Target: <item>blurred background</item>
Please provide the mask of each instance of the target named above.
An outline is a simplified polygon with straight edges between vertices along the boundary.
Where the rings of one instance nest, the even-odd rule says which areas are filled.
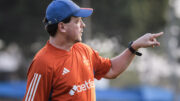
[[[161,43],[161,47],[142,49],[138,50],[144,54],[140,57],[135,57],[135,58],[127,70],[121,74],[118,78],[111,80],[103,79],[99,81],[95,81],[96,87],[97,101],[155,101],[180,101],[180,0],[72,0],[82,7],[90,7],[94,9],[94,12],[92,16],[84,19],[86,26],[83,36],[83,42],[89,45],[100,53],[101,56],[111,58],[121,53],[125,48],[126,50],[129,41],[135,40],[142,35],[149,32],[151,33],[164,32],[164,35],[158,39]],[[21,101],[24,95],[26,87],[26,73],[35,53],[44,46],[48,39],[48,33],[44,30],[44,26],[42,22],[45,14],[46,6],[53,0],[1,0],[0,3],[0,101]]]

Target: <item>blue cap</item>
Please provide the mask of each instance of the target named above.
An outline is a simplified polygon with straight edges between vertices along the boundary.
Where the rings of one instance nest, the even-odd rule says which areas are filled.
[[[91,8],[81,8],[72,1],[70,0],[53,0],[48,6],[46,10],[46,19],[48,20],[48,24],[53,24],[61,22],[61,21],[70,16],[85,17],[87,17],[91,15],[93,11],[93,9]]]

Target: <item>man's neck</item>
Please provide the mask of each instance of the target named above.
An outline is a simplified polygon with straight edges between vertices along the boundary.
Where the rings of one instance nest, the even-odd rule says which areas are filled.
[[[49,43],[55,47],[63,50],[70,51],[70,50],[72,47],[74,43],[69,43],[64,39],[60,39],[56,37],[51,37],[50,35],[49,42]]]

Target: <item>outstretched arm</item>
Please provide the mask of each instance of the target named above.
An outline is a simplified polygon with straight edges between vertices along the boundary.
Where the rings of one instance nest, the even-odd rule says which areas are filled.
[[[112,66],[110,70],[108,70],[110,71],[106,73],[105,78],[106,78],[110,79],[115,78],[120,74],[126,69],[133,59],[135,55],[136,54],[134,54],[128,49],[127,49],[119,55],[111,59]],[[149,33],[142,36],[135,41],[133,42],[132,47],[133,49],[138,50],[140,48],[145,48],[149,47],[160,46],[160,43],[155,39],[158,37],[162,35],[163,33],[164,32],[159,32],[161,33],[153,34]]]

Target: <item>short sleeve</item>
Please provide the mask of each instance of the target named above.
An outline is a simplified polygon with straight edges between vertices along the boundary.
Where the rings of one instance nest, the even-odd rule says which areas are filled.
[[[23,101],[48,101],[49,95],[50,95],[52,78],[52,70],[50,70],[46,64],[44,62],[36,60],[33,60],[33,61],[29,68],[27,78],[27,84],[26,93],[24,97]]]
[[[81,43],[77,43],[76,45],[77,47],[82,49],[87,55],[89,55],[92,65],[94,73],[94,77],[99,80],[103,77],[104,77],[106,73],[110,70],[111,66],[111,60],[108,58],[104,58],[100,56],[98,52],[92,49],[92,48],[85,44]]]
[[[111,62],[109,58],[104,58],[100,56],[99,57],[99,53],[93,50],[92,57],[93,64],[94,74],[95,78],[99,80],[103,77],[104,77],[104,75],[108,72],[111,67]]]

